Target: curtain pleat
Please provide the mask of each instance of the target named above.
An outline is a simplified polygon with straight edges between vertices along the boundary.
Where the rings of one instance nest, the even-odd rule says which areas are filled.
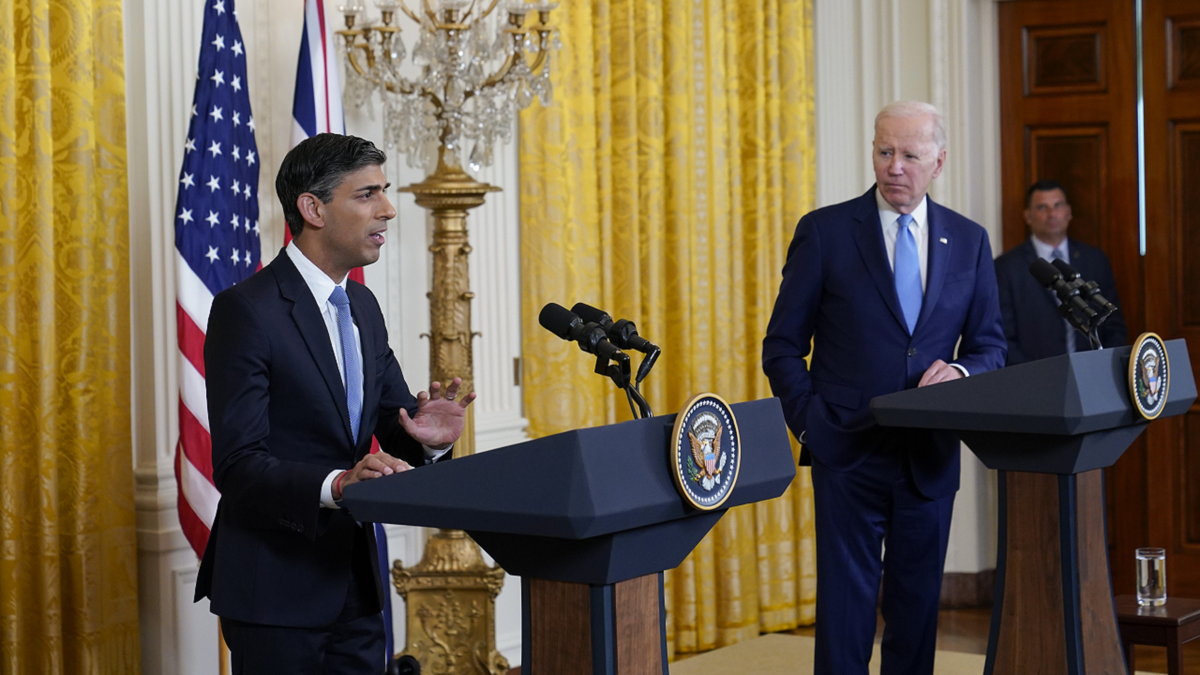
[[[539,327],[534,318],[543,304],[585,302],[636,322],[640,333],[662,346],[663,355],[642,389],[659,414],[677,411],[695,392],[712,391],[733,402],[771,396],[761,369],[761,342],[778,287],[787,246],[799,216],[814,206],[812,0],[767,0],[751,3],[726,0],[595,0],[564,2],[554,15],[565,47],[552,56],[553,106],[533,106],[522,113],[520,141],[522,242],[523,362],[526,413],[535,436],[630,419],[626,398],[608,382],[592,374],[592,362]],[[804,468],[783,498],[730,510],[681,566],[667,574],[669,649],[681,652],[701,651],[814,621],[815,557],[810,476]]]
[[[129,265],[122,21],[121,0],[6,0],[0,12],[0,673],[136,673],[140,671],[136,548],[130,403]]]

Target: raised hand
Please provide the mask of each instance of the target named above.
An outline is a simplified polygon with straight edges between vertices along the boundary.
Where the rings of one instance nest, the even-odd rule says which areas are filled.
[[[454,378],[443,394],[441,383],[432,381],[428,393],[422,391],[417,394],[417,414],[410,418],[406,409],[402,407],[399,412],[399,422],[413,439],[435,450],[444,449],[457,440],[463,431],[466,409],[476,398],[475,392],[464,394],[459,400],[460,378]]]

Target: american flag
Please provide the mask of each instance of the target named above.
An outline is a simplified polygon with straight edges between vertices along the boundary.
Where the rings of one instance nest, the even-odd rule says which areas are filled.
[[[175,459],[180,525],[198,557],[203,555],[220,496],[212,479],[211,441],[207,411],[203,350],[209,312],[215,294],[251,275],[261,266],[260,255],[258,191],[259,163],[247,83],[246,57],[233,0],[206,0],[197,80],[174,213],[177,281],[177,327],[179,350],[179,437]]]

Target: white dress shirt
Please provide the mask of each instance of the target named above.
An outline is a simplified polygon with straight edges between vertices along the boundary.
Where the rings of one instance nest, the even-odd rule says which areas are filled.
[[[927,288],[928,248],[929,229],[927,218],[927,197],[924,197],[912,213],[913,221],[909,227],[914,236],[918,253],[920,274],[923,292]],[[875,196],[889,264],[894,273],[896,243],[898,231],[897,222],[902,214],[885,201],[877,188]]]
[[[909,227],[915,238],[918,253],[920,273],[923,293],[927,288],[928,250],[929,235],[927,199],[926,195],[911,213],[913,220]],[[884,199],[877,188],[875,196],[889,264],[894,274],[896,243],[898,231],[897,222],[902,215]],[[969,376],[968,370],[962,365],[948,364],[960,371],[964,377]]]
[[[345,291],[347,280],[336,283],[326,274],[305,256],[293,241],[286,246],[285,251],[303,278],[310,290],[327,328],[341,378],[344,385],[346,381],[344,359],[342,352],[341,339],[337,318],[337,308],[329,299],[335,287],[340,285]],[[333,482],[342,469],[330,471],[323,483],[321,493],[321,506],[329,508],[339,508],[332,495]],[[451,449],[435,450],[423,445],[427,459],[437,459]],[[361,352],[361,336],[357,323],[352,323],[355,347]],[[363,400],[363,392],[359,391],[360,400]]]

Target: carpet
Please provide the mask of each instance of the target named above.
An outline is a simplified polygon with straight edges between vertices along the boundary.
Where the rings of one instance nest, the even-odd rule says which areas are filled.
[[[780,634],[767,634],[751,640],[676,661],[670,665],[670,675],[744,675],[751,672],[757,675],[806,675],[812,672],[814,638]],[[935,660],[935,675],[980,675],[984,672],[985,659],[983,655],[943,651],[938,651]],[[870,666],[871,675],[879,674],[879,645],[876,643]],[[1137,675],[1153,675],[1139,670]]]

